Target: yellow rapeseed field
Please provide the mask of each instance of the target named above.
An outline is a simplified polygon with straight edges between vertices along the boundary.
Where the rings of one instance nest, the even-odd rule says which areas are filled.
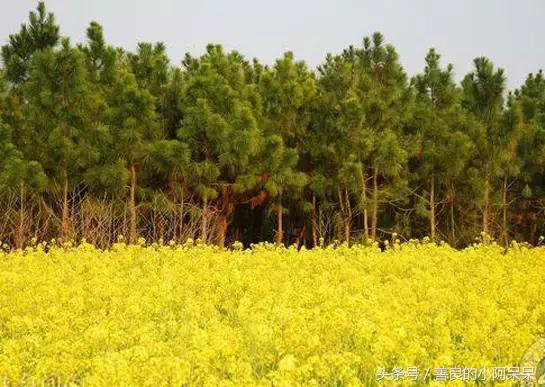
[[[445,367],[505,367],[517,365],[528,347],[545,334],[545,249],[514,244],[507,252],[497,245],[477,245],[458,251],[446,245],[411,242],[390,246],[385,252],[375,247],[333,246],[300,251],[263,244],[244,250],[236,247],[231,250],[199,245],[127,245],[120,242],[105,252],[85,243],[78,246],[39,245],[22,251],[0,252],[0,381],[9,386],[42,383],[94,386],[201,386],[314,385],[333,386],[377,384],[377,369]]]

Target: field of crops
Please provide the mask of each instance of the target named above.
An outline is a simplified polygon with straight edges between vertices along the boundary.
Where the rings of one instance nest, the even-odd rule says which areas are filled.
[[[225,250],[208,246],[173,245],[129,246],[119,243],[106,252],[87,245],[46,248],[42,246],[0,254],[0,374],[6,385],[48,381],[94,386],[139,385],[355,385],[376,383],[378,369],[472,366],[481,368],[516,365],[527,348],[545,333],[545,249],[514,246],[505,255],[501,247],[476,245],[459,252],[449,247],[415,242],[392,246],[382,253],[377,247],[332,247],[307,250],[258,245],[246,250]]]

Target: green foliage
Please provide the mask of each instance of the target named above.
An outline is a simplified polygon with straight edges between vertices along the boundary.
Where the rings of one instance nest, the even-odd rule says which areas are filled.
[[[452,65],[448,65],[446,69],[440,69],[440,56],[431,48],[426,57],[426,66],[423,73],[416,76],[412,82],[416,90],[416,99],[415,112],[413,117],[420,145],[417,155],[420,163],[419,171],[427,177],[432,173],[437,176],[443,175],[452,178],[456,177],[463,169],[468,159],[471,155],[472,146],[471,141],[465,132],[463,112],[460,105],[460,94],[453,79],[453,70]]]
[[[2,155],[0,159],[0,194],[7,192],[12,192],[19,189],[23,186],[27,186],[34,191],[41,189],[45,185],[46,177],[39,163],[25,159],[23,153],[14,145],[12,131],[9,125],[4,122],[4,118],[9,108],[6,103],[7,98],[5,85],[4,74],[0,71],[0,155]]]
[[[184,66],[186,71],[185,94],[182,102],[184,119],[177,133],[179,139],[188,145],[194,165],[190,174],[190,179],[202,199],[210,199],[216,196],[219,189],[236,189],[238,194],[255,188],[256,179],[244,179],[256,172],[255,158],[259,155],[262,138],[262,131],[258,124],[262,115],[261,98],[253,81],[253,69],[238,52],[225,53],[220,45],[208,45],[206,54],[197,59],[187,55],[184,61]]]
[[[474,59],[474,71],[466,76],[462,82],[463,95],[462,104],[476,119],[478,124],[474,126],[475,130],[471,133],[473,141],[478,150],[479,157],[473,160],[479,164],[478,168],[483,172],[483,180],[488,180],[492,175],[496,174],[501,162],[500,157],[503,150],[499,145],[502,140],[501,121],[503,112],[505,87],[506,80],[502,69],[495,69],[493,63],[487,58],[482,57]]]
[[[467,133],[467,125],[466,114],[460,105],[461,93],[453,79],[453,68],[451,64],[442,70],[440,64],[440,56],[434,49],[430,49],[425,59],[426,63],[423,73],[419,74],[413,78],[412,83],[416,93],[413,115],[409,126],[410,130],[415,130],[413,134],[417,144],[412,153],[413,173],[413,184],[422,187],[415,200],[415,214],[429,219],[429,233],[432,238],[436,238],[436,209],[444,198],[453,196],[453,182],[459,178],[474,152],[473,144]]]
[[[293,53],[289,52],[284,54],[283,58],[276,61],[272,69],[264,69],[259,80],[259,85],[263,101],[265,113],[264,122],[265,139],[261,159],[262,175],[267,176],[264,180],[264,189],[273,198],[281,197],[285,193],[292,195],[299,195],[307,182],[307,175],[299,170],[299,157],[297,149],[301,144],[310,124],[310,107],[316,95],[315,79],[303,62],[294,62]]]
[[[545,78],[541,70],[536,74],[530,74],[519,90],[515,91],[515,97],[521,109],[523,122],[526,123],[520,143],[519,152],[523,158],[523,170],[529,176],[541,172],[541,167],[545,162]]]
[[[82,52],[70,46],[69,42],[65,38],[59,50],[48,48],[34,55],[30,68],[29,78],[24,87],[25,98],[28,102],[25,124],[32,135],[33,147],[32,154],[41,164],[48,175],[54,180],[64,181],[69,175],[77,179],[85,168],[99,161],[100,155],[98,145],[106,134],[103,125],[96,119],[97,113],[102,106],[102,101],[93,91],[90,85],[84,56]]]
[[[133,73],[140,87],[148,90],[153,96],[158,97],[163,93],[163,89],[168,80],[169,60],[166,54],[166,49],[164,44],[160,43],[153,45],[149,43],[138,43],[136,54],[128,53],[128,62]]]
[[[20,32],[9,36],[9,43],[1,47],[1,53],[2,59],[5,67],[6,77],[12,84],[18,84],[24,81],[28,78],[30,69],[30,63],[35,52],[56,46],[60,39],[59,28],[55,23],[54,15],[46,12],[45,3],[40,0],[37,7],[37,12],[30,12],[29,17],[29,23],[21,26]]]
[[[162,137],[156,121],[153,96],[146,90],[139,87],[135,77],[128,68],[120,66],[116,72],[114,82],[108,96],[106,118],[113,138],[112,151],[118,158],[125,160],[128,164],[133,163],[137,164],[143,161],[149,150],[150,145]]]
[[[85,53],[87,64],[89,68],[90,77],[93,82],[103,85],[112,82],[114,78],[117,60],[119,55],[117,50],[106,44],[102,26],[96,22],[91,22],[87,30],[87,45],[80,45],[79,47],[81,51]]]
[[[520,89],[506,94],[506,75],[484,56],[474,59],[474,69],[457,85],[452,65],[441,66],[440,56],[433,48],[428,52],[424,69],[409,82],[396,50],[379,32],[363,39],[362,44],[328,55],[315,72],[288,52],[270,66],[248,61],[236,51],[227,52],[219,45],[208,44],[205,53],[197,58],[187,54],[181,66],[171,65],[163,43],[139,43],[133,53],[108,45],[101,25],[92,21],[87,29],[87,41],[75,47],[61,37],[53,16],[41,1],[29,21],[2,46],[0,76],[0,194],[18,192],[19,220],[23,219],[27,201],[36,200],[49,215],[56,213],[57,187],[63,186],[63,223],[78,204],[73,192],[98,200],[128,199],[131,240],[147,227],[137,217],[161,216],[161,227],[170,221],[181,235],[187,221],[194,226],[196,216],[202,223],[201,237],[208,242],[213,233],[223,245],[229,224],[232,239],[242,235],[250,243],[270,236],[276,223],[278,242],[284,229],[287,243],[318,244],[319,239],[389,238],[394,231],[406,238],[420,237],[430,232],[455,244],[468,244],[481,229],[489,234],[536,241],[536,235],[545,232],[545,78],[542,71],[530,75]],[[23,222],[19,222],[19,237],[25,234]],[[276,211],[276,221],[271,220],[270,211]]]

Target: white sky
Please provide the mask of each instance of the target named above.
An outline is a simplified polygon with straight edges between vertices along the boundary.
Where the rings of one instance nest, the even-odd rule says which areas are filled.
[[[545,0],[460,0],[454,1],[410,0],[367,1],[361,0],[277,0],[273,1],[253,0],[178,0],[46,0],[47,7],[55,13],[63,35],[70,36],[74,42],[83,41],[88,23],[94,19],[103,25],[108,43],[131,50],[140,41],[162,41],[166,44],[172,63],[178,64],[187,51],[195,55],[202,54],[207,43],[221,43],[228,49],[236,49],[249,59],[256,57],[263,63],[271,63],[286,50],[292,50],[298,59],[304,59],[312,68],[321,63],[327,52],[337,53],[350,44],[360,45],[362,38],[376,31],[383,32],[387,42],[394,44],[409,75],[422,71],[426,51],[434,46],[443,57],[443,63],[453,63],[458,80],[471,69],[472,59],[477,56],[487,56],[506,71],[510,88],[518,87],[529,73],[545,66],[545,52],[543,45],[545,34]],[[29,10],[35,8],[36,0],[3,0],[0,15],[0,44],[6,42],[10,33],[17,32],[20,24],[26,20]]]

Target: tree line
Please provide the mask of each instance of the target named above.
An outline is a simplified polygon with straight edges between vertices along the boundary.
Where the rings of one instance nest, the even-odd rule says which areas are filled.
[[[409,79],[395,50],[378,32],[336,54],[328,54],[315,71],[288,52],[269,66],[211,43],[200,57],[186,54],[180,66],[169,63],[164,44],[139,43],[134,53],[107,44],[100,24],[90,23],[85,43],[74,45],[60,34],[60,29],[42,1],[23,26],[1,47],[0,94],[0,240],[20,248],[35,239],[87,240],[106,247],[122,234],[132,243],[139,237],[183,241],[192,238],[223,246],[237,240],[247,243],[261,241],[312,246],[333,241],[363,242],[392,238],[430,238],[463,247],[478,237],[501,241],[524,240],[538,245],[545,227],[545,81],[542,71],[529,75],[519,90],[507,91],[505,73],[485,57],[475,58],[472,71],[458,84],[454,79],[452,65],[442,65],[439,53],[430,48],[423,72]]]

